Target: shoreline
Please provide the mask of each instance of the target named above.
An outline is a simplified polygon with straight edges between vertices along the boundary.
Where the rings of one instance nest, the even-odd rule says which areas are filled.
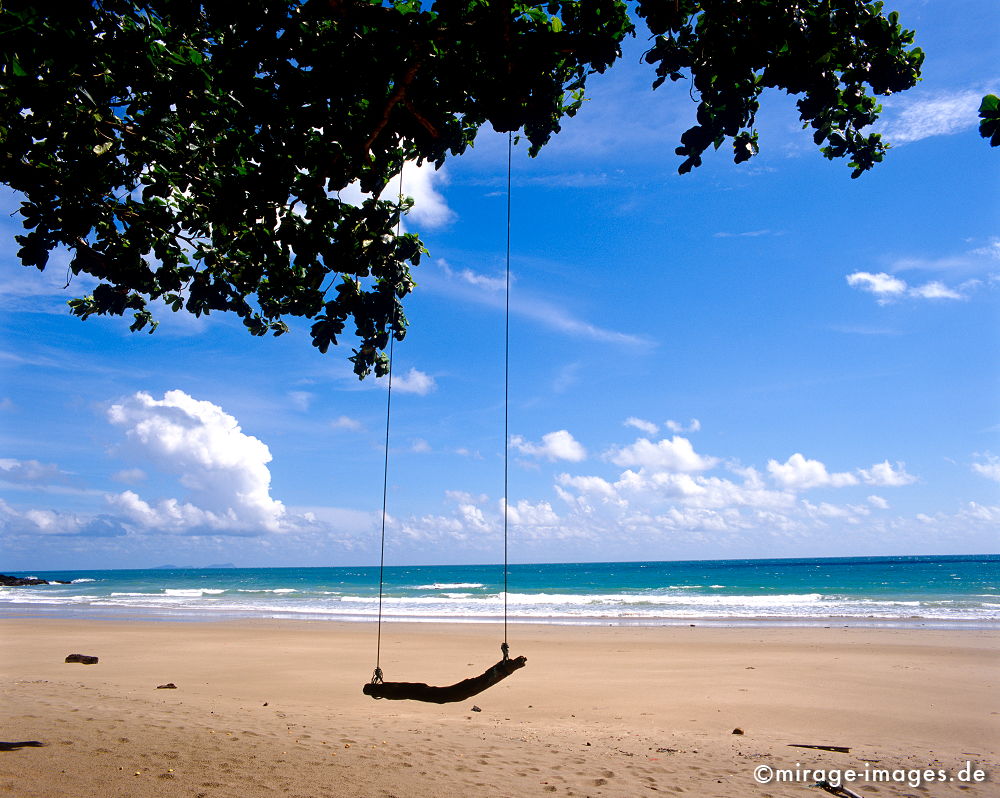
[[[1000,631],[1000,621],[989,619],[944,619],[921,616],[891,618],[872,616],[789,616],[703,616],[659,617],[555,616],[509,617],[507,623],[512,626],[651,628],[667,628],[697,626],[715,628],[828,628],[914,629]],[[202,608],[186,610],[131,607],[72,607],[32,603],[29,608],[17,609],[11,604],[0,606],[0,620],[43,618],[53,620],[96,620],[165,623],[234,623],[264,620],[280,623],[334,623],[366,625],[376,623],[377,617],[360,613],[352,615],[302,611],[272,612],[268,614]],[[383,614],[383,624],[464,626],[488,626],[504,623],[499,617],[425,616]]]
[[[754,768],[894,768],[904,775],[929,767],[955,773],[968,762],[990,774],[987,784],[931,784],[928,795],[990,796],[1000,778],[1000,713],[983,697],[995,695],[1000,630],[743,627],[592,627],[522,624],[510,630],[511,654],[528,656],[527,668],[467,702],[443,705],[371,700],[360,692],[376,660],[375,628],[371,624],[254,619],[203,624],[29,617],[1,620],[0,690],[6,711],[4,740],[46,743],[6,753],[0,765],[0,785],[20,798],[60,798],[88,794],[110,798],[262,798],[276,794],[307,798],[502,798],[530,795],[606,798],[657,794],[803,796],[812,782],[761,785],[754,780]],[[387,680],[421,680],[440,685],[479,673],[499,658],[500,629],[478,624],[394,624],[382,626],[381,661]],[[915,792],[908,783],[848,784],[863,796],[904,797]],[[70,652],[100,656],[97,665],[66,664]],[[848,747],[847,753],[790,747],[803,744]]]

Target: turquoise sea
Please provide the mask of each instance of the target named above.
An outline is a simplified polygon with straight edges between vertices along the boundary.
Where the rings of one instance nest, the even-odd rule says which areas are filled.
[[[762,623],[958,626],[1000,627],[1000,555],[553,564],[517,564],[510,567],[508,601],[511,622],[668,625],[694,622],[727,625]],[[378,608],[378,567],[332,567],[328,568],[218,568],[32,572],[18,575],[71,581],[65,585],[0,588],[0,616],[71,616],[200,620],[231,618],[269,618],[371,621]],[[500,565],[386,567],[383,612],[387,620],[493,622],[502,614],[503,576]]]

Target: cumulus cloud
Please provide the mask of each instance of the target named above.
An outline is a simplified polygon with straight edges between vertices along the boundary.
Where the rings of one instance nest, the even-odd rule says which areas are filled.
[[[409,371],[401,375],[393,375],[392,382],[393,389],[403,393],[411,393],[419,395],[427,395],[436,389],[436,383],[433,377],[415,368],[410,368]],[[387,380],[383,380],[382,383],[386,385],[388,384]]]
[[[801,504],[809,516],[820,518],[831,518],[856,521],[861,517],[869,515],[871,511],[866,505],[836,505],[826,502],[815,505],[804,499]]]
[[[976,456],[981,460],[972,464],[972,468],[973,472],[993,481],[1000,482],[1000,457],[987,452]]]
[[[664,423],[668,430],[675,433],[691,433],[700,431],[701,427],[700,421],[695,418],[691,418],[687,425],[673,420],[668,420]]]
[[[107,414],[110,423],[123,427],[132,453],[151,461],[163,470],[177,474],[182,485],[190,492],[193,502],[183,502],[170,498],[151,504],[130,490],[109,498],[110,503],[134,524],[146,529],[182,532],[210,532],[232,534],[256,534],[281,531],[285,507],[270,496],[271,475],[267,465],[272,459],[268,447],[258,439],[244,434],[236,419],[211,402],[198,400],[179,390],[171,390],[158,400],[144,391],[111,406]]]
[[[929,281],[919,285],[912,286],[902,279],[883,272],[873,273],[859,271],[846,276],[848,284],[878,297],[878,303],[884,305],[905,297],[929,300],[963,300],[968,298],[970,292],[983,284],[977,279],[967,280],[954,287],[949,287],[939,280]]]
[[[452,490],[445,490],[445,497],[456,504],[473,504],[478,505],[483,504],[488,501],[489,497],[485,494],[472,494],[466,491]]]
[[[701,509],[716,509],[741,507],[786,508],[792,505],[792,494],[770,490],[752,479],[740,484],[728,479],[684,473],[658,471],[641,468],[637,471],[625,470],[614,483],[599,484],[594,478],[560,475],[557,480],[563,486],[574,488],[582,495],[591,493],[605,505],[654,507],[666,503]]]
[[[655,443],[645,438],[640,438],[630,445],[609,450],[605,455],[606,459],[617,465],[626,467],[635,466],[682,472],[692,472],[708,470],[718,464],[718,458],[699,455],[694,451],[691,442],[687,439],[676,435],[670,439],[663,439]]]
[[[453,221],[456,215],[448,205],[443,195],[437,188],[447,184],[448,178],[445,168],[436,169],[432,163],[426,162],[418,166],[413,162],[409,162],[403,167],[402,182],[402,193],[415,201],[408,217],[425,227],[432,229],[445,227]],[[394,195],[398,190],[398,181],[392,181],[383,196],[387,193]]]
[[[801,453],[795,453],[784,462],[780,463],[773,459],[768,461],[767,469],[774,481],[785,488],[793,490],[801,490],[819,487],[840,487],[858,484],[858,478],[850,473],[829,473],[822,462],[805,458]]]
[[[448,205],[438,187],[448,184],[446,169],[435,169],[433,164],[425,163],[419,166],[413,161],[407,161],[403,167],[401,192],[404,196],[412,198],[414,204],[406,217],[428,229],[436,229],[445,227],[453,221],[456,215]],[[353,183],[339,193],[340,200],[356,205],[361,203],[370,196],[363,193],[357,183]],[[400,192],[400,182],[397,174],[389,183],[380,196],[382,200],[395,202]]]
[[[887,461],[873,465],[868,469],[858,469],[858,474],[866,484],[885,487],[895,487],[909,485],[917,481],[917,477],[907,474],[904,463],[896,462],[896,469]]]
[[[0,499],[0,530],[9,536],[19,535],[67,537],[119,537],[128,534],[119,519],[103,514],[92,517],[50,510],[31,509],[23,511],[19,511]]]
[[[550,461],[563,460],[574,462],[584,461],[587,455],[585,448],[576,440],[569,431],[564,429],[544,434],[540,443],[533,443],[518,435],[512,436],[510,442],[511,446],[523,454],[534,457],[542,458]]]
[[[860,271],[851,274],[846,277],[848,284],[881,297],[905,295],[907,288],[907,282],[883,272],[873,273]]]
[[[626,426],[633,427],[649,435],[655,435],[659,430],[658,425],[650,421],[635,417],[629,417],[622,423]]]
[[[510,524],[517,526],[551,526],[559,523],[560,519],[549,502],[543,501],[533,504],[526,500],[520,500],[515,504],[507,506],[507,517]],[[500,503],[501,513],[503,510],[503,499]]]

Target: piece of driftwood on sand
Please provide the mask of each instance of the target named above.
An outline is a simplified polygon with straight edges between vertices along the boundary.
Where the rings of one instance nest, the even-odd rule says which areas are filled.
[[[502,660],[498,662],[481,675],[461,681],[453,685],[441,687],[431,686],[424,683],[402,682],[375,682],[367,684],[363,687],[363,693],[377,699],[400,700],[414,700],[441,704],[462,701],[477,695],[526,665],[526,657],[520,656],[515,658]]]

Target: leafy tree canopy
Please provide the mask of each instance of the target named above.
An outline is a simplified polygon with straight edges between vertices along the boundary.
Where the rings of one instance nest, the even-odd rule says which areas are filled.
[[[470,147],[479,128],[488,123],[497,131],[523,131],[534,155],[581,106],[586,79],[612,65],[636,25],[648,28],[652,88],[668,80],[689,80],[698,116],[677,147],[682,174],[701,164],[705,151],[729,143],[738,163],[757,153],[755,118],[762,90],[775,87],[796,96],[801,119],[827,158],[847,158],[855,178],[881,160],[886,148],[878,135],[864,132],[880,110],[875,98],[914,86],[924,56],[895,15],[873,0],[560,0],[539,3],[491,0],[275,0],[240,6],[184,0],[87,0],[54,4],[12,0],[0,13],[0,181],[23,194],[19,257],[24,265],[44,269],[54,248],[70,249],[72,271],[99,278],[93,294],[68,303],[76,316],[133,313],[132,330],[155,327],[150,306],[157,302],[198,315],[221,310],[237,314],[253,335],[286,333],[288,317],[310,318],[313,344],[325,352],[352,323],[360,342],[351,359],[358,374],[383,373],[389,334],[401,341],[407,325],[401,301],[414,287],[411,272],[424,250],[416,234],[394,232],[407,205],[378,198],[405,161],[440,163]],[[341,201],[337,192],[354,183],[372,197],[357,205]]]

